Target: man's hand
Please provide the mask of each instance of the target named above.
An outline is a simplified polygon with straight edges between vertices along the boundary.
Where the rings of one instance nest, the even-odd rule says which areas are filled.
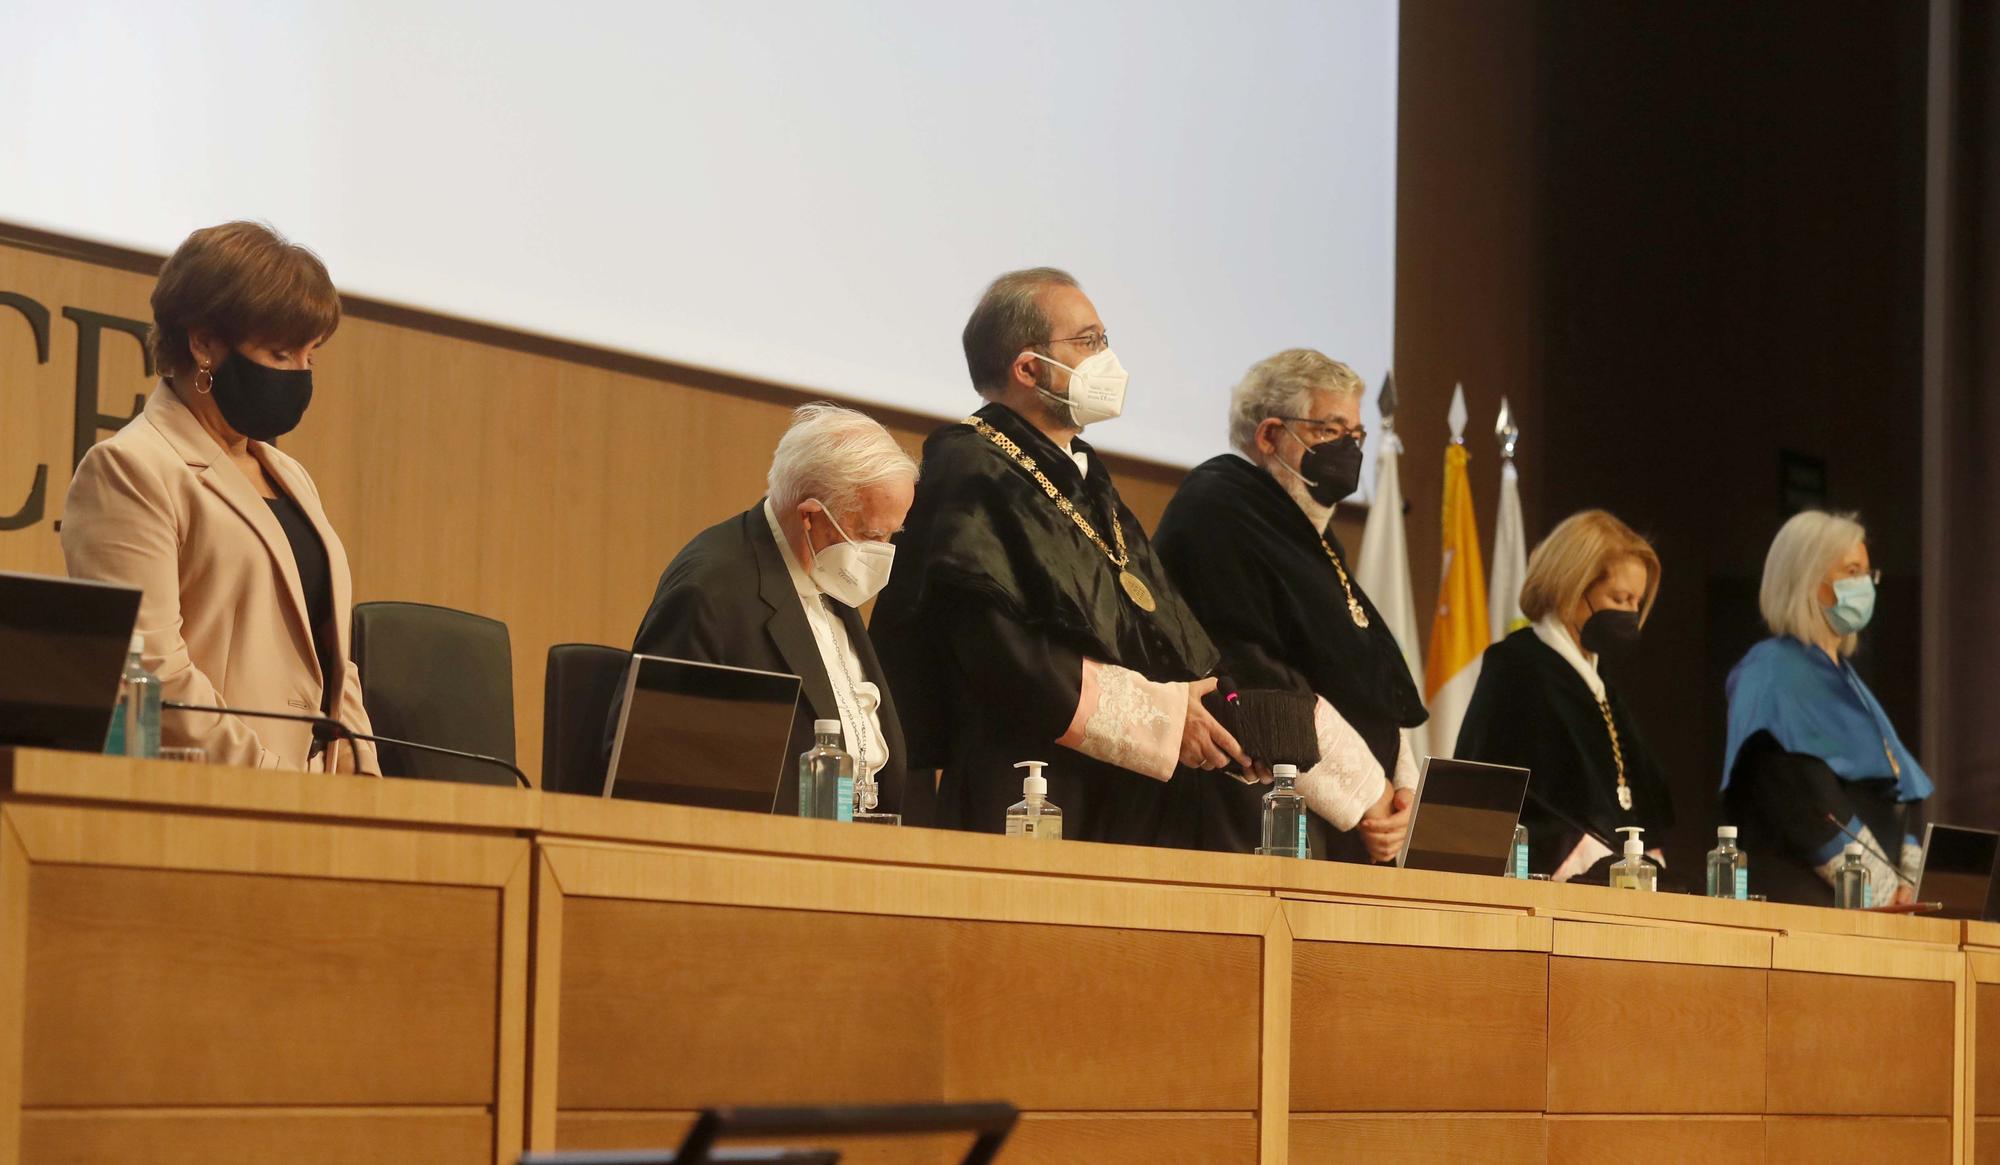
[[[1892,896],[1891,905],[1907,905],[1915,902],[1915,889],[1907,883],[1900,882]]]
[[[1363,814],[1357,828],[1371,859],[1377,862],[1392,862],[1401,851],[1413,816],[1414,797],[1410,789],[1386,788],[1383,797]]]
[[[1235,738],[1212,717],[1201,702],[1201,697],[1215,690],[1218,681],[1212,677],[1191,682],[1188,686],[1188,699],[1180,752],[1180,762],[1190,767],[1211,771],[1224,768],[1232,761],[1246,769],[1252,765]]]

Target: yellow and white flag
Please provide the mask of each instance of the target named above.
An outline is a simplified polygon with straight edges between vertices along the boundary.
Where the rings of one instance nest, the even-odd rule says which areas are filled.
[[[1456,390],[1451,410],[1454,439],[1446,452],[1442,514],[1442,564],[1439,593],[1426,654],[1425,695],[1430,714],[1430,743],[1433,756],[1454,756],[1458,731],[1478,677],[1480,659],[1490,641],[1485,577],[1468,474],[1469,455],[1462,440],[1465,410],[1461,387]]]

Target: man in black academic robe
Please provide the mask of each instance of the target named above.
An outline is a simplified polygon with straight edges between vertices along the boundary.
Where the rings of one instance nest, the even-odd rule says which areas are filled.
[[[1230,438],[1239,451],[1214,458],[1192,470],[1161,517],[1155,545],[1172,578],[1218,646],[1222,672],[1240,689],[1273,688],[1315,694],[1328,706],[1319,717],[1324,752],[1319,770],[1302,776],[1301,787],[1325,782],[1309,790],[1313,851],[1320,857],[1362,861],[1392,857],[1408,827],[1407,793],[1399,801],[1392,788],[1408,788],[1416,768],[1404,742],[1404,730],[1423,723],[1427,715],[1398,642],[1353,575],[1345,550],[1327,527],[1334,503],[1353,490],[1360,463],[1360,380],[1345,366],[1311,350],[1294,349],[1254,365],[1232,395]],[[1204,780],[1203,847],[1244,852],[1258,845],[1263,788],[1216,774]]]
[[[1005,275],[990,288],[966,327],[964,342],[973,382],[989,402],[967,421],[939,429],[925,442],[923,478],[898,547],[898,566],[875,611],[871,633],[902,707],[913,765],[941,767],[937,823],[967,830],[1001,832],[1007,807],[1022,799],[1022,761],[1046,761],[1049,799],[1062,811],[1064,837],[1138,844],[1189,844],[1195,836],[1191,802],[1181,799],[1179,761],[1215,768],[1246,759],[1198,700],[1213,687],[1214,647],[1164,573],[1139,523],[1123,505],[1101,458],[1077,436],[1084,423],[1116,414],[1124,384],[1094,308],[1069,276],[1047,268]]]
[[[883,486],[880,501],[874,485],[858,491],[863,501],[839,516],[815,509],[827,483],[790,479],[839,476],[841,467],[787,461],[787,444],[827,444],[829,436],[857,426],[893,447],[893,439],[880,426],[850,410],[815,404],[804,409],[780,447],[773,474],[773,489],[802,496],[768,499],[698,534],[668,564],[633,642],[633,652],[797,675],[801,680],[801,698],[777,777],[779,812],[797,804],[797,757],[812,747],[814,719],[843,720],[849,725],[842,746],[857,751],[857,706],[836,696],[839,667],[829,668],[804,605],[807,599],[793,570],[810,568],[801,555],[846,540],[835,523],[856,539],[891,533],[902,519],[914,463],[904,481]],[[912,769],[897,704],[856,606],[829,596],[817,596],[829,629],[838,623],[861,671],[851,679],[875,686],[880,701],[874,710],[887,760],[876,775],[882,812],[901,813],[905,825],[931,825],[935,793],[928,769]],[[795,523],[780,521],[779,513],[803,508],[798,534],[803,544],[797,551],[779,542]],[[610,729],[615,730],[619,709],[613,708]],[[904,498],[899,505],[891,495],[900,488]]]

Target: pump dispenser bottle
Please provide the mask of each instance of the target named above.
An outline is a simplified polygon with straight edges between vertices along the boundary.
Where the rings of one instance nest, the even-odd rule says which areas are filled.
[[[1645,858],[1641,826],[1619,827],[1619,831],[1627,834],[1623,847],[1623,858],[1611,866],[1609,878],[1611,887],[1652,892],[1656,890],[1657,869]]]
[[[1038,839],[1057,840],[1062,837],[1061,810],[1047,799],[1047,780],[1042,774],[1046,761],[1024,761],[1013,766],[1030,770],[1023,782],[1024,799],[1008,808],[1005,829],[1006,836],[1019,836]]]

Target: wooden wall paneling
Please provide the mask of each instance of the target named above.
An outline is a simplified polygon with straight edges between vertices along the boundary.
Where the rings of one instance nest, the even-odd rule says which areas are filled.
[[[1761,1116],[1714,1117],[1680,1116],[1645,1118],[1625,1117],[1549,1116],[1546,1125],[1548,1153],[1546,1165],[1596,1165],[1619,1161],[1699,1162],[1703,1165],[1761,1165],[1765,1160],[1765,1132]]]
[[[1775,970],[1769,984],[1769,1112],[1774,1114],[1951,1116],[1954,1107],[1951,1053],[1957,1038],[1953,984]],[[1870,1071],[1867,1065],[1893,1063],[1894,1070]]]
[[[769,457],[794,405],[822,394],[714,374],[350,299],[341,329],[320,354],[314,408],[282,445],[309,469],[351,559],[357,602],[401,598],[470,610],[508,623],[512,639],[517,758],[532,777],[539,769],[543,674],[548,647],[567,640],[629,645],[661,570],[693,534],[749,507],[761,496]],[[7,376],[6,425],[0,425],[0,515],[12,514],[27,497],[35,466],[46,466],[47,512],[31,528],[0,532],[0,569],[64,573],[56,526],[71,470],[76,334],[60,310],[70,305],[147,321],[150,274],[0,242],[0,290],[27,294],[52,312],[50,360],[39,364],[29,329],[13,311],[0,311],[0,366]],[[101,346],[99,408],[122,417],[152,385],[136,342],[110,334]],[[1111,458],[1125,500],[1150,528],[1184,471],[1116,456]],[[870,406],[913,455],[927,432],[979,403],[970,386],[942,385],[933,419]],[[1358,538],[1358,518],[1348,514],[1342,532]]]
[[[1944,1118],[1917,1119],[1881,1117],[1862,1118],[1770,1116],[1765,1121],[1766,1159],[1774,1165],[1830,1161],[1880,1161],[1906,1165],[1946,1165],[1954,1160],[1950,1122]]]
[[[1274,902],[1262,946],[1262,1010],[1260,1020],[1260,1087],[1258,1105],[1258,1160],[1266,1162],[1282,1162],[1288,1159],[1293,1090],[1291,1069],[1294,1003],[1293,987],[1295,939],[1284,903]]]
[[[1549,997],[1548,1112],[1636,1114],[1650,1113],[1751,1114],[1765,1111],[1766,971],[1753,968],[1689,965],[1557,956],[1550,959]]]
[[[369,1109],[244,1109],[39,1111],[27,1115],[20,1161],[27,1165],[94,1165],[115,1161],[144,1162],[148,1165],[216,1165],[221,1162],[282,1162],[286,1165],[351,1165],[355,1162],[422,1162],[428,1165],[466,1165],[498,1159],[513,1161],[518,1153],[497,1145],[492,1117],[486,1109],[399,1107]]]
[[[1344,1165],[1543,1165],[1545,1158],[1544,1122],[1539,1114],[1380,1114],[1364,1116],[1309,1115],[1295,1117],[1292,1122],[1292,1160],[1305,1165],[1337,1161]]]
[[[1534,951],[1455,950],[1443,948],[1299,941],[1294,949],[1292,1106],[1299,1113],[1391,1111],[1541,1111],[1547,1098],[1548,955]]]
[[[28,941],[29,868],[25,849],[12,823],[10,810],[0,805],[0,1161],[16,1160],[22,1136],[22,1107],[24,1087],[25,1020]]]

